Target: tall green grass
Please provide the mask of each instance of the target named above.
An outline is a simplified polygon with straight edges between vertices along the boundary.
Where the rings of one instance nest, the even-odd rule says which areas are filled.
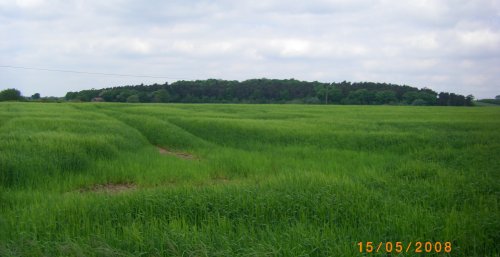
[[[453,244],[452,256],[498,256],[500,235],[499,181],[500,175],[500,108],[482,108],[363,106],[123,104],[67,104],[1,103],[0,108],[0,256],[360,256],[356,243],[360,241],[386,242],[449,241]],[[159,152],[157,147],[194,156],[190,160]],[[135,185],[123,191],[99,190],[109,185]]]

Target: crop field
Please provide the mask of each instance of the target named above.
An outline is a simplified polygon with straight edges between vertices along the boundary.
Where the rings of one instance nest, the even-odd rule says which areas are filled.
[[[0,103],[0,256],[388,256],[385,242],[401,242],[410,251],[392,252],[394,256],[500,256],[500,108],[487,107],[339,106],[304,105],[151,104],[60,103]],[[415,242],[451,243],[451,251],[416,252]],[[371,254],[366,252],[366,242],[372,242],[375,248]],[[384,243],[379,252],[375,251],[380,241]]]

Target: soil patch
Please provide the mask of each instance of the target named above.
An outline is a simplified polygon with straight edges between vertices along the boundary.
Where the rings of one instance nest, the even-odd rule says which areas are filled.
[[[216,182],[217,183],[229,183],[231,180],[229,178],[222,176],[215,176],[217,177],[212,177],[212,181]]]
[[[167,155],[171,155],[179,158],[191,160],[197,160],[198,158],[188,153],[180,152],[173,151],[169,149],[157,146],[157,148],[160,154]]]

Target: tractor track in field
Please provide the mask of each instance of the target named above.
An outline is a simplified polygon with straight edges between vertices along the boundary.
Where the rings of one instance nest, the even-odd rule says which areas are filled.
[[[189,160],[199,160],[199,158],[191,154],[185,152],[175,151],[170,149],[166,147],[153,144],[150,139],[137,128],[118,118],[112,116],[108,113],[106,112],[116,113],[116,111],[110,110],[103,110],[99,111],[91,110],[84,110],[85,111],[93,113],[97,113],[101,115],[103,115],[122,124],[127,127],[136,131],[148,141],[151,145],[156,147],[161,155],[168,155],[177,157],[182,159]],[[72,106],[74,107],[80,110],[82,110],[81,108],[77,108],[78,107]]]
[[[78,189],[77,191],[81,193],[91,193],[89,192],[98,193],[105,193],[114,194],[121,193],[127,191],[131,191],[137,189],[136,185],[132,183],[107,183],[105,184],[95,184],[91,186]]]
[[[179,152],[170,150],[170,149],[159,146],[156,146],[158,150],[159,153],[163,155],[169,155],[177,157],[182,159],[191,160],[199,160],[199,158],[191,154],[183,152]]]
[[[159,153],[163,155],[169,155],[177,157],[182,159],[189,160],[200,160],[200,158],[189,153],[178,151],[173,150],[168,147],[155,144],[155,142],[140,130],[140,129],[126,121],[117,117],[111,116],[110,113],[116,113],[121,114],[120,112],[115,110],[109,109],[100,109],[99,113],[100,113],[108,117],[117,121],[141,134],[151,145],[157,148]],[[196,135],[191,133],[184,128],[179,126],[176,124],[169,121],[160,120],[156,116],[146,114],[144,115],[159,121],[175,127],[181,130],[191,136],[199,139],[209,144],[213,144],[213,142],[208,141]],[[136,114],[129,114],[132,115],[138,115]]]

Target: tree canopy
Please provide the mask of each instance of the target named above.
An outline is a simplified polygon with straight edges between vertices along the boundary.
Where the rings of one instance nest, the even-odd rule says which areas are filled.
[[[11,88],[12,89],[8,89],[1,91],[0,92],[0,101],[16,101],[23,100],[23,96],[22,98],[21,93],[19,90]]]
[[[389,104],[422,105],[439,105],[468,106],[473,105],[473,97],[445,92],[438,93],[428,88],[419,89],[411,86],[382,83],[366,82],[359,82],[353,83],[344,81],[339,83],[329,83],[301,81],[293,79],[267,79],[263,78],[240,81],[211,79],[205,80],[187,81],[183,80],[172,83],[115,87],[109,88],[84,90],[77,92],[69,92],[65,95],[67,100],[88,101],[99,98],[107,102],[140,102],[145,103],[149,102],[164,103],[168,102],[179,103],[286,103],[337,104],[362,104],[366,105]]]

